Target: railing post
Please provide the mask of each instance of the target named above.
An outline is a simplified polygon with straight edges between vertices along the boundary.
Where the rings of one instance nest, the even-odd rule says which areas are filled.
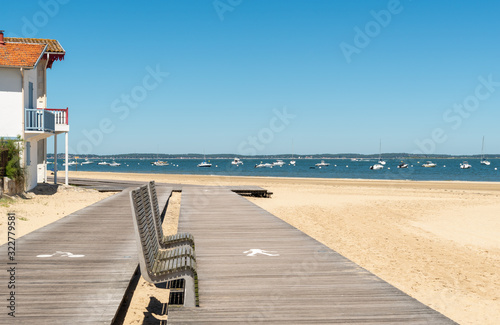
[[[44,114],[45,112],[43,109],[41,114],[38,114],[38,111],[37,114],[37,115],[41,116],[40,117],[40,129],[43,133],[45,131],[44,122],[44,116],[45,118]]]

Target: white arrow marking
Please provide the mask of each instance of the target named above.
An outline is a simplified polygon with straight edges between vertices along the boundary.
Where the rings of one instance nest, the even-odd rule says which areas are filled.
[[[251,249],[242,253],[247,254],[246,256],[254,257],[255,256],[258,254],[275,257],[275,256],[279,256],[276,251],[267,251],[259,249]]]
[[[58,255],[61,257],[78,258],[86,256],[84,255],[76,255],[69,252],[56,251],[54,254],[48,255],[47,254],[37,255],[38,258],[46,258],[53,257],[57,255]]]

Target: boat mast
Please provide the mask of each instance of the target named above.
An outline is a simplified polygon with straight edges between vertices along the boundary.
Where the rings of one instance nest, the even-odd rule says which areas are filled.
[[[379,147],[379,163],[381,160],[381,140],[380,138]]]
[[[482,145],[481,158],[482,162],[484,159],[484,136],[483,134]]]

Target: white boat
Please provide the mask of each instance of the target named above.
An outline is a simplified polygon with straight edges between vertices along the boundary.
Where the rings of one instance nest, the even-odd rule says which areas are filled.
[[[385,167],[381,164],[377,163],[378,164],[375,164],[371,166],[370,167],[371,170],[379,170],[384,168]]]
[[[273,166],[273,164],[269,163],[261,163],[263,162],[260,163],[255,165],[254,168],[272,168]]]
[[[437,165],[437,164],[430,162],[432,161],[427,161],[426,163],[422,164],[422,167],[430,168],[432,167],[436,167]]]
[[[378,170],[383,169],[386,162],[381,159],[381,140],[380,138],[379,145],[379,154],[378,163],[375,164],[369,167],[372,170]]]
[[[487,165],[489,166],[491,164],[489,160],[484,159],[484,137],[483,135],[482,146],[481,159],[480,164],[483,165]]]
[[[89,161],[87,158],[85,161],[80,164],[82,165],[93,164],[94,162],[93,161]]]
[[[396,167],[399,168],[408,168],[408,164],[407,164],[403,162],[402,162]]]
[[[99,162],[98,165],[110,165],[110,163],[103,161],[101,162]]]
[[[71,166],[77,165],[77,162],[73,161],[71,161],[66,165]],[[67,163],[63,163],[64,167],[66,164]]]
[[[116,167],[121,165],[121,163],[118,163],[114,161],[113,162],[109,164],[109,166]]]
[[[197,167],[201,167],[205,168],[212,167],[212,164],[211,163],[206,161],[205,152],[204,153],[204,159],[201,163],[197,165]]]
[[[164,161],[157,160],[157,161],[151,163],[152,165],[157,166],[168,166],[169,164],[168,162]]]
[[[241,165],[243,164],[243,160],[242,162],[239,158],[234,158],[234,160],[230,163],[233,165],[237,165],[235,166]]]
[[[315,166],[318,167],[323,167],[330,166],[330,163],[327,163],[323,160],[322,159],[320,163],[316,163]]]
[[[212,164],[204,160],[205,161],[202,161],[199,165],[198,163],[197,167],[211,167],[212,165]]]
[[[466,161],[464,161],[464,162],[460,164],[460,168],[463,169],[470,169],[472,166]]]
[[[277,166],[281,167],[286,164],[285,163],[283,160],[280,159],[276,159],[278,160],[272,163],[274,165],[272,166]]]
[[[292,158],[289,164],[295,166],[296,164],[296,160],[295,162],[294,157],[293,150],[294,152],[293,137],[292,140]]]

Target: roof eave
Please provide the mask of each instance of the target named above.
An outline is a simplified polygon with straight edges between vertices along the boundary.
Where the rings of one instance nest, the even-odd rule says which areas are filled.
[[[45,52],[47,48],[48,45],[46,44],[43,50],[37,60],[33,66],[33,68],[37,67],[38,64],[46,52]]]

